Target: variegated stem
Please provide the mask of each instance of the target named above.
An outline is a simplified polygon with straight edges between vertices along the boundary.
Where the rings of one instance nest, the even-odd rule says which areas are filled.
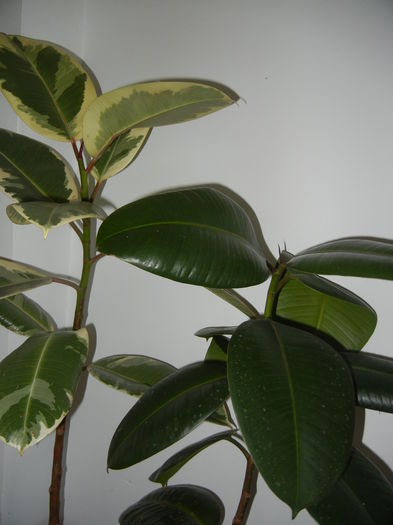
[[[242,494],[238,506],[237,511],[233,520],[232,525],[242,525],[246,524],[251,508],[254,499],[257,491],[257,487],[258,471],[250,454],[247,460],[247,465],[246,472],[242,489]]]

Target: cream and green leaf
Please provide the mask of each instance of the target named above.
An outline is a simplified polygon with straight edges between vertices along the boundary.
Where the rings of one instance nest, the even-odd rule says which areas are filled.
[[[6,211],[9,218],[14,224],[22,225],[33,224],[41,228],[45,238],[51,228],[70,223],[83,218],[98,218],[102,220],[106,217],[105,212],[98,206],[89,202],[72,202],[64,203],[42,202],[26,202],[7,206]]]
[[[146,143],[151,132],[151,128],[138,128],[128,131],[118,136],[103,153],[96,163],[90,173],[98,181],[103,181],[115,175],[130,165],[136,158]]]
[[[79,189],[74,172],[65,159],[56,151],[43,143],[13,132],[0,128],[0,188],[9,196],[19,202],[34,201],[47,201],[64,202],[79,199]]]
[[[61,141],[80,140],[82,133],[82,119],[87,108],[97,95],[95,84],[90,72],[78,58],[68,51],[57,45],[48,42],[20,36],[0,34],[0,87],[3,94],[19,117],[34,131],[52,139]]]
[[[6,443],[15,447],[22,453],[24,449],[36,443],[53,431],[70,410],[80,375],[86,360],[88,349],[88,335],[85,328],[78,331],[61,331],[38,335],[31,337],[2,361],[0,365],[0,438]]]
[[[279,317],[311,327],[333,338],[347,349],[354,350],[361,350],[371,336],[376,326],[377,320],[376,314],[372,307],[355,294],[333,282],[315,275],[293,272],[289,281],[281,290],[277,304],[276,313]]]
[[[43,285],[50,284],[53,280],[52,276],[44,271],[25,264],[10,260],[6,258],[0,257],[0,299],[15,295],[21,292],[38,287]]]
[[[131,128],[142,128],[160,126],[184,122],[203,116],[228,106],[238,100],[239,96],[227,88],[218,84],[175,80],[160,81],[132,84],[106,93],[97,98],[88,108],[83,119],[83,137],[87,150],[92,157],[99,157],[112,142],[117,137]]]
[[[0,300],[0,325],[20,335],[31,336],[43,332],[49,332],[56,330],[56,325],[51,316],[39,305],[34,301],[23,294],[18,294]]]

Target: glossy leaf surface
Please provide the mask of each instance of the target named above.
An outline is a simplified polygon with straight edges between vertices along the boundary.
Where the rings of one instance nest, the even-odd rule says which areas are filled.
[[[350,237],[331,241],[312,247],[297,254],[288,263],[288,267],[293,270],[299,270],[319,274],[353,276],[393,280],[393,241],[379,238],[355,237]]]
[[[163,361],[150,357],[139,355],[132,355],[122,354],[106,357],[98,360],[90,365],[89,370],[92,375],[104,383],[114,388],[125,392],[131,395],[139,395],[144,393],[152,386],[165,377],[176,371],[175,367]]]
[[[178,452],[172,456],[158,469],[149,476],[149,480],[166,486],[169,479],[175,475],[188,461],[208,447],[222,440],[228,440],[236,431],[225,431],[210,436],[188,446]]]
[[[127,132],[118,136],[103,153],[101,157],[97,160],[91,173],[97,181],[104,181],[122,171],[134,161],[146,143],[152,128],[138,128]]]
[[[119,519],[120,525],[172,525],[176,524],[181,525],[221,525],[224,520],[225,513],[223,504],[216,494],[205,488],[193,485],[174,485],[163,489],[159,489],[150,493],[122,513]]]
[[[193,189],[180,190],[153,195],[125,206],[112,213],[103,223],[98,231],[97,244],[98,250],[109,255],[114,255],[145,270],[180,282],[217,288],[240,287],[259,283],[268,278],[269,272],[265,260],[261,254],[252,224],[246,212],[238,204],[221,192],[207,187],[200,187]]]
[[[377,318],[375,311],[363,300],[348,290],[330,281],[314,275],[295,273],[292,278],[281,290],[278,299],[276,313],[279,317],[306,325],[330,336],[346,348],[352,350],[361,350],[371,336],[376,326]]]
[[[0,324],[6,328],[20,335],[29,336],[42,332],[48,332],[56,330],[56,326],[50,315],[34,301],[28,297],[22,294],[12,296],[0,300]]]
[[[50,229],[57,227],[85,218],[99,218],[103,220],[106,216],[104,211],[95,204],[88,202],[71,202],[65,203],[43,202],[25,202],[23,203],[9,205],[6,209],[7,215],[12,222],[19,225],[33,224],[39,227],[43,232],[45,239]]]
[[[384,356],[367,353],[344,352],[344,356],[350,364],[353,374],[356,390],[357,402],[359,406],[370,409],[391,413],[393,413],[393,360]]]
[[[31,337],[2,361],[0,365],[0,438],[8,444],[14,446],[22,453],[24,449],[40,441],[55,429],[71,408],[74,394],[82,368],[86,359],[88,347],[88,338],[86,329],[82,329],[76,332],[70,331],[54,332]]]
[[[132,128],[148,128],[184,122],[203,116],[228,106],[240,98],[232,91],[222,85],[199,82],[168,80],[133,84],[113,90],[98,97],[90,106],[85,115],[83,125],[83,137],[87,150],[92,157],[99,156],[112,142],[119,135]]]
[[[260,472],[274,493],[289,505],[295,515],[304,507],[317,501],[334,485],[346,466],[351,449],[354,418],[354,394],[352,380],[348,367],[340,355],[321,339],[305,331],[267,320],[253,320],[242,324],[232,337],[228,350],[228,379],[233,405],[242,434]]]
[[[0,86],[3,94],[19,117],[31,128],[38,133],[55,140],[66,141],[73,139],[80,139],[82,134],[82,120],[85,110],[96,97],[96,91],[94,83],[87,70],[78,58],[66,50],[52,43],[20,36],[0,34]]]
[[[259,316],[258,312],[253,305],[237,292],[232,289],[224,289],[208,288],[208,290],[230,304],[250,318],[255,318]]]
[[[319,503],[307,509],[320,525],[347,525],[351,524],[362,525],[391,525],[393,514],[393,487],[381,471],[367,458],[359,451],[354,449],[352,454],[350,463],[343,476],[337,483],[331,492]]]
[[[53,149],[40,142],[8,130],[0,129],[0,188],[13,199],[19,202],[34,201],[48,201],[65,202],[69,200],[77,200],[80,196],[74,173],[65,159]]]
[[[206,419],[209,415],[225,401],[228,396],[228,389],[226,375],[226,366],[220,362],[199,362],[182,368],[158,382],[146,392],[127,414],[118,427],[111,441],[108,456],[108,467],[114,469],[120,469],[129,467],[156,453],[177,441]]]
[[[53,278],[48,274],[31,266],[4,258],[0,257],[0,299],[15,295],[21,292],[51,283]]]
[[[214,335],[211,341],[207,352],[204,360],[217,360],[227,362],[227,352],[229,341],[227,338],[221,335]]]
[[[231,335],[236,331],[237,327],[238,326],[218,326],[214,327],[206,327],[199,330],[195,333],[196,336],[208,339],[211,337],[218,335]]]

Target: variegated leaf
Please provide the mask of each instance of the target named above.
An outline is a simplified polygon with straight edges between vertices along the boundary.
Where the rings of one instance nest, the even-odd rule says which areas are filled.
[[[21,292],[51,283],[52,279],[51,275],[43,271],[28,265],[0,257],[0,299],[15,295]]]
[[[115,175],[123,170],[133,162],[142,150],[148,139],[151,132],[151,128],[137,128],[119,135],[104,152],[95,164],[90,173],[94,176],[97,181],[103,181]]]
[[[43,41],[20,36],[0,34],[0,86],[4,95],[14,110],[25,123],[36,132],[52,139],[63,141],[77,140],[81,138],[82,130],[82,120],[86,109],[97,96],[95,83],[88,70],[76,56],[57,45]]]
[[[9,218],[13,223],[21,225],[34,224],[42,229],[45,238],[51,228],[63,225],[84,218],[99,218],[103,220],[105,217],[105,213],[101,208],[94,204],[89,202],[74,202],[64,203],[42,202],[24,202],[26,203],[14,204],[7,206],[6,211]]]
[[[0,186],[6,194],[19,202],[34,201],[48,201],[65,202],[71,200],[77,200],[79,196],[79,191],[75,176],[71,168],[63,157],[53,149],[42,143],[27,137],[4,129],[0,129]]]
[[[24,449],[40,441],[55,429],[70,409],[81,372],[86,360],[88,348],[88,335],[85,328],[78,331],[60,331],[31,337],[0,363],[0,438],[6,443],[15,447],[22,453]]]
[[[200,81],[196,82],[172,80],[133,84],[113,90],[98,97],[89,107],[85,114],[83,125],[83,138],[87,149],[91,156],[96,157],[100,155],[117,136],[132,128],[140,128],[160,126],[183,122],[203,116],[223,108],[238,100],[239,96],[224,86]]]
[[[39,305],[34,301],[23,294],[20,294],[0,300],[0,324],[6,328],[20,335],[29,336],[34,335],[38,333],[54,331],[56,327],[55,323],[50,315]]]
[[[108,385],[118,390],[123,391],[131,395],[139,395],[147,391],[153,385],[163,378],[176,371],[176,368],[168,363],[162,361],[151,357],[140,355],[132,355],[123,354],[110,356],[100,359],[89,366],[90,373],[99,380]]]

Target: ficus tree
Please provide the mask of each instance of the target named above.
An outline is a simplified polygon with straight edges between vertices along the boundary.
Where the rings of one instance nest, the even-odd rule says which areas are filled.
[[[138,399],[115,431],[108,452],[108,468],[125,469],[163,450],[207,420],[227,428],[177,452],[149,477],[162,486],[121,512],[120,524],[175,523],[217,525],[224,521],[224,507],[218,496],[205,487],[167,484],[182,466],[208,447],[226,439],[246,457],[246,473],[234,524],[245,524],[256,492],[256,484],[259,473],[278,497],[291,507],[293,516],[305,507],[319,524],[390,524],[393,513],[393,486],[371,460],[353,445],[356,406],[393,413],[393,363],[384,356],[361,352],[374,331],[377,319],[374,311],[363,299],[321,275],[344,275],[393,280],[393,240],[355,237],[326,242],[294,255],[285,250],[276,258],[260,240],[259,227],[235,195],[212,187],[194,187],[155,194],[127,204],[107,216],[99,203],[106,182],[130,165],[144,147],[153,127],[179,123],[203,116],[233,104],[239,97],[226,86],[206,81],[170,80],[133,84],[101,94],[96,80],[83,62],[59,45],[20,36],[0,35],[0,85],[3,94],[19,117],[35,132],[51,140],[69,142],[75,158],[74,168],[50,145],[7,130],[0,130],[0,187],[13,201],[5,210],[13,224],[38,226],[46,237],[51,228],[68,224],[82,243],[81,278],[69,278],[17,261],[0,257],[0,323],[27,340],[0,362],[0,438],[21,452],[56,431],[50,492],[49,524],[60,523],[60,493],[65,423],[82,370],[87,366],[89,340],[85,317],[94,267],[103,256],[114,256],[142,269],[176,281],[205,287],[249,317],[239,326],[201,328],[197,335],[209,340],[205,359],[178,369],[163,360],[137,355],[112,355],[94,362],[88,368],[97,379]],[[56,282],[77,290],[73,327],[60,330],[51,315],[25,294],[26,290]],[[270,279],[265,305],[253,306],[234,289],[259,284]],[[94,221],[100,221],[97,236]]]

